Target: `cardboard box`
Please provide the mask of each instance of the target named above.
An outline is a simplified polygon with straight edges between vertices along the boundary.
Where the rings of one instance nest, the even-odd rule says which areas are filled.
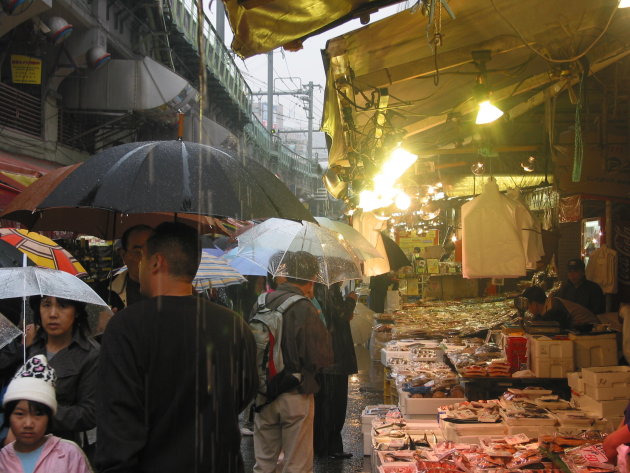
[[[599,417],[616,417],[623,414],[628,403],[628,400],[624,399],[620,400],[611,400],[599,401],[585,394],[586,395],[576,396],[574,398],[579,408],[591,414],[593,414]]]
[[[617,337],[616,333],[606,333],[595,335],[583,335],[569,334],[570,339],[574,342],[574,356],[577,369],[591,367],[612,366],[617,364]]]
[[[582,369],[584,383],[594,386],[605,387],[611,387],[617,384],[625,384],[630,383],[630,366],[608,366],[604,367],[591,367]]]

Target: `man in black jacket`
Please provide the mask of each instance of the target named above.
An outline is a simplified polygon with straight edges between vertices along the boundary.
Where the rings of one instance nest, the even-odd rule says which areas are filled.
[[[143,248],[140,269],[141,290],[148,298],[116,314],[111,320],[103,337],[97,391],[97,417],[98,435],[96,463],[100,473],[151,471],[155,473],[190,472],[243,472],[238,415],[254,397],[258,382],[255,361],[255,342],[247,325],[233,312],[192,294],[192,281],[198,268],[200,253],[197,232],[182,224],[166,223],[157,227]]]

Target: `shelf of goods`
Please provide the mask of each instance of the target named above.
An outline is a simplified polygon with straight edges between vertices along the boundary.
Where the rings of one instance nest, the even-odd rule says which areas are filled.
[[[541,434],[531,438],[524,435],[509,435],[489,436],[476,444],[443,440],[433,441],[429,439],[428,446],[416,446],[415,450],[402,450],[380,451],[372,457],[372,471],[382,473],[416,473],[420,472],[443,473],[499,473],[519,472],[540,473],[587,473],[593,471],[604,473],[614,473],[615,466],[607,464],[600,438],[585,438]]]
[[[411,420],[393,406],[379,406],[371,417],[367,408],[363,416],[364,435],[370,432],[371,444],[364,443],[365,453],[372,452],[372,471],[393,473],[406,472],[461,473],[523,473],[590,473],[596,465],[598,473],[614,473],[614,466],[607,464],[602,445],[603,433],[608,427],[606,420],[573,408],[570,403],[549,395],[549,389],[508,390],[500,399],[475,402],[459,402],[438,406],[439,424],[432,420]],[[622,378],[624,370],[614,370],[608,380]]]

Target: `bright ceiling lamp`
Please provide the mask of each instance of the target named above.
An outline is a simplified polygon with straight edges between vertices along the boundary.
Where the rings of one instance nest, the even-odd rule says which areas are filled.
[[[491,103],[490,98],[490,91],[487,85],[487,73],[486,64],[491,58],[491,50],[474,50],[472,54],[473,61],[479,72],[477,76],[477,82],[474,94],[479,106],[475,122],[478,125],[492,123],[503,115],[503,111]]]
[[[396,206],[399,210],[406,210],[410,207],[411,203],[411,199],[410,196],[405,193],[401,191],[397,194],[397,195],[394,202]]]
[[[502,116],[504,112],[490,102],[490,100],[485,100],[479,103],[479,109],[476,118],[475,122],[477,125],[486,124],[493,122]]]
[[[391,153],[381,167],[380,171],[374,178],[375,188],[392,186],[396,180],[402,176],[416,161],[418,156],[403,149],[404,148],[396,147]]]
[[[618,8],[629,8],[630,6],[630,0],[621,0],[618,5]]]

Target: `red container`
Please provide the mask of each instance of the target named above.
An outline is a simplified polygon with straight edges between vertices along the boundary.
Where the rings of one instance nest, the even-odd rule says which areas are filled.
[[[505,347],[506,357],[510,365],[510,369],[511,373],[521,370],[528,369],[528,356],[527,358],[528,349],[527,345],[528,341],[526,337],[518,336],[509,336],[506,338]]]

